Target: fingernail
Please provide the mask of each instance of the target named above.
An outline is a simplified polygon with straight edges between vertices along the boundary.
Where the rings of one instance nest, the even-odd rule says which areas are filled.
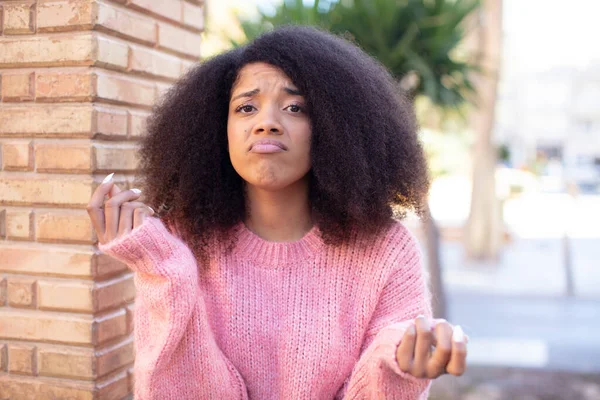
[[[453,331],[452,340],[455,342],[460,342],[460,343],[464,342],[465,338],[465,337],[464,333],[462,329],[458,324],[457,326],[455,326]]]
[[[445,323],[448,322],[444,319],[441,318],[439,319],[434,320],[434,322],[431,327],[431,330],[434,330],[437,325],[441,323]]]
[[[112,174],[107,175],[102,182],[103,184],[108,182],[111,181],[114,175],[114,173],[110,173]]]
[[[153,216],[155,213],[154,209],[152,207],[148,206],[148,207],[151,212]]]
[[[416,334],[416,330],[415,325],[410,325],[407,329],[407,333],[410,335],[414,335]]]
[[[134,189],[129,189],[136,194],[140,194],[141,192],[141,190],[136,188],[132,188]]]

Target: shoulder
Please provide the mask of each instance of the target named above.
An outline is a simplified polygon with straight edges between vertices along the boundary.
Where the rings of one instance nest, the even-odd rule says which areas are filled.
[[[384,261],[392,262],[404,257],[412,257],[420,254],[420,248],[418,240],[412,232],[400,220],[392,219],[389,224],[376,235],[369,237],[362,236],[360,240],[362,245],[366,245],[381,253]]]
[[[355,259],[358,263],[358,269],[369,274],[374,274],[385,280],[395,273],[400,272],[407,272],[421,267],[421,252],[419,244],[414,234],[399,220],[391,220],[387,226],[383,228],[375,235],[369,235],[365,233],[358,233],[353,237],[356,239],[349,243],[349,253],[354,254]]]

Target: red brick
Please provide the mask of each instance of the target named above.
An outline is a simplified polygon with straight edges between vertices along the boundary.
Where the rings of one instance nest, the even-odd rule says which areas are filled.
[[[93,109],[92,105],[67,105],[45,104],[32,104],[28,106],[6,106],[0,107],[0,136],[32,136],[55,137],[89,137],[91,132],[92,124]]]
[[[144,135],[146,131],[147,120],[150,114],[151,113],[140,111],[129,111],[129,132],[132,137],[140,137]]]
[[[93,290],[94,306],[94,311],[97,312],[121,306],[134,300],[135,296],[135,288],[133,274],[125,274],[114,279],[96,284]]]
[[[31,204],[38,205],[72,206],[77,207],[84,208],[88,203],[93,191],[93,180],[87,177],[83,178],[78,177],[58,178],[37,174],[33,176],[5,175],[0,177],[0,204],[17,205],[27,205]]]
[[[55,377],[81,379],[84,380],[92,380],[96,377],[95,370],[95,361],[94,350],[91,348],[83,348],[67,346],[47,346],[38,348],[38,365],[39,375]]]
[[[130,45],[130,58],[128,70],[134,72],[144,74],[176,79],[180,76],[182,67],[181,66],[181,60],[177,57],[155,50],[146,48],[142,46]]]
[[[127,365],[133,363],[134,359],[134,348],[133,337],[131,336],[117,344],[100,350],[96,352],[96,364],[97,362],[96,372],[98,376],[103,376]]]
[[[5,344],[0,343],[0,372],[5,371],[7,371],[8,367],[8,358],[7,345]]]
[[[94,63],[95,66],[103,67],[111,69],[124,70],[127,68],[129,56],[129,48],[125,43],[97,34],[96,35],[96,59]]]
[[[203,8],[196,5],[190,4],[189,2],[183,1],[183,24],[195,29],[200,30],[204,30],[204,15]]]
[[[51,36],[43,35],[27,37],[5,37],[0,43],[0,67],[52,66],[71,65],[90,65],[95,61],[94,53],[95,47],[93,39],[92,41],[93,34],[89,32],[75,34],[71,33],[67,35],[53,35]]]
[[[87,101],[91,101],[95,93],[95,76],[87,70],[83,70],[75,72],[63,71],[42,72],[38,72],[36,78],[35,93],[37,101],[79,101],[83,102]]]
[[[183,75],[186,73],[192,68],[197,65],[197,62],[186,60],[182,60],[181,70],[181,74],[179,75]]]
[[[33,148],[31,140],[20,141],[6,141],[2,143],[2,152],[1,156],[2,162],[2,169],[13,171],[28,171],[33,170]]]
[[[3,29],[3,33],[7,35],[30,34],[35,32],[35,4],[32,2],[24,2],[21,1],[17,2],[4,2]]]
[[[6,224],[5,233],[7,238],[17,240],[32,240],[34,231],[33,226],[33,214],[31,210],[18,210],[6,210],[5,217]]]
[[[135,380],[134,370],[135,369],[131,368],[127,370],[128,380],[128,387],[130,392],[134,392]]]
[[[82,143],[78,142],[70,143],[64,140],[47,143],[37,143],[35,146],[35,158],[36,170],[39,172],[84,173],[92,171],[92,151],[89,143]]]
[[[79,30],[91,30],[93,26],[93,0],[62,0],[60,1],[52,1],[38,2],[37,9],[37,32],[53,32]]]
[[[27,73],[5,73],[2,77],[2,100],[5,102],[18,102],[31,101],[35,99],[34,74],[32,71]]]
[[[89,217],[86,211],[82,210],[61,210],[43,211],[37,210],[35,220],[36,228],[36,239],[41,242],[59,242],[93,244],[96,240],[96,236]]]
[[[134,329],[135,311],[135,303],[131,303],[125,308],[126,312],[127,322],[127,333],[132,333]]]
[[[126,371],[122,371],[114,375],[110,375],[103,380],[98,382],[96,386],[98,399],[121,399],[128,394],[128,377]]]
[[[102,253],[95,254],[94,261],[92,272],[95,277],[104,279],[109,277],[114,276],[129,269],[126,265],[107,255]]]
[[[13,373],[29,375],[37,375],[36,347],[32,345],[20,344],[18,345],[14,344],[8,346],[8,368],[9,372]]]
[[[20,310],[0,308],[0,330],[3,338],[22,340],[44,341],[75,344],[93,344],[93,331],[92,326],[93,322],[90,316],[68,315],[29,310]]]
[[[132,8],[145,12],[149,12],[159,17],[171,20],[178,23],[182,20],[182,9],[181,0],[171,0],[167,2],[163,1],[147,0],[128,0],[128,6]]]
[[[0,375],[0,398],[17,399],[58,399],[81,400],[93,400],[97,397],[94,396],[95,389],[93,383],[73,382],[68,381],[36,377],[31,377],[12,375]]]
[[[153,105],[155,97],[155,86],[151,81],[131,78],[125,75],[107,74],[99,72],[97,80],[97,94],[99,98],[113,102],[125,104],[145,106],[149,108]]]
[[[156,82],[156,88],[155,101],[157,101],[164,95],[165,95],[172,85],[160,82]]]
[[[95,276],[95,267],[94,255],[91,247],[87,250],[83,250],[55,248],[47,245],[39,245],[32,243],[4,243],[0,242],[0,272],[20,273],[31,274],[41,274],[59,276],[64,276],[83,277],[87,278]]]
[[[94,111],[94,115],[93,119],[94,123],[93,132],[98,135],[102,136],[117,137],[125,138],[128,131],[128,122],[127,111],[114,108],[100,107],[96,107]]]
[[[7,286],[8,300],[8,304],[14,307],[22,307],[35,308],[37,295],[36,292],[36,278],[9,278]]]
[[[98,2],[97,29],[104,31],[116,33],[123,37],[153,45],[156,43],[157,35],[157,28],[156,23],[152,18],[116,7],[109,3],[104,3]],[[166,5],[165,6],[170,7],[169,2],[154,2]]]
[[[4,306],[6,304],[7,296],[7,281],[5,278],[1,278],[3,279],[0,279],[0,307]]]
[[[93,340],[93,344],[101,344],[113,339],[127,335],[126,313],[123,308],[108,315],[104,315],[101,317],[95,319],[93,333],[94,333]]]
[[[92,296],[93,284],[89,282],[85,282],[58,280],[40,280],[38,283],[38,308],[44,310],[53,310],[83,312],[93,312],[93,298]]]
[[[138,159],[137,155],[138,147],[134,144],[129,143],[125,144],[94,144],[94,165],[95,171],[111,172],[116,171],[122,171],[133,172],[137,169],[138,163]]]
[[[170,25],[170,24],[159,22],[158,33],[158,44],[160,49],[167,49],[188,57],[199,59],[200,55],[200,45],[201,41],[199,33],[193,33],[181,28]]]

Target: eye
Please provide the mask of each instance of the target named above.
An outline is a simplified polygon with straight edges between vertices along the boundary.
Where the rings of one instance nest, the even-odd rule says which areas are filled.
[[[235,111],[237,112],[248,113],[252,112],[254,109],[255,108],[251,105],[246,104],[238,106]]]
[[[296,104],[292,104],[285,108],[288,109],[293,113],[298,113],[302,111],[303,110],[301,106]]]

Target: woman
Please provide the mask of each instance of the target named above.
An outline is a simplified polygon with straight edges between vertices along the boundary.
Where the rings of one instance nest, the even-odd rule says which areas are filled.
[[[444,373],[459,375],[465,370],[466,343],[461,328],[431,318],[430,302],[416,241],[401,223],[392,218],[392,205],[401,211],[420,209],[428,190],[426,166],[410,106],[398,96],[395,83],[384,68],[353,45],[324,32],[304,27],[286,27],[264,35],[247,46],[216,57],[195,67],[170,90],[150,118],[140,157],[144,202],[138,189],[120,190],[109,175],[93,194],[88,209],[103,251],[124,262],[134,270],[137,291],[135,321],[135,392],[137,399],[426,399],[430,380]],[[148,204],[158,208],[158,216]]]

